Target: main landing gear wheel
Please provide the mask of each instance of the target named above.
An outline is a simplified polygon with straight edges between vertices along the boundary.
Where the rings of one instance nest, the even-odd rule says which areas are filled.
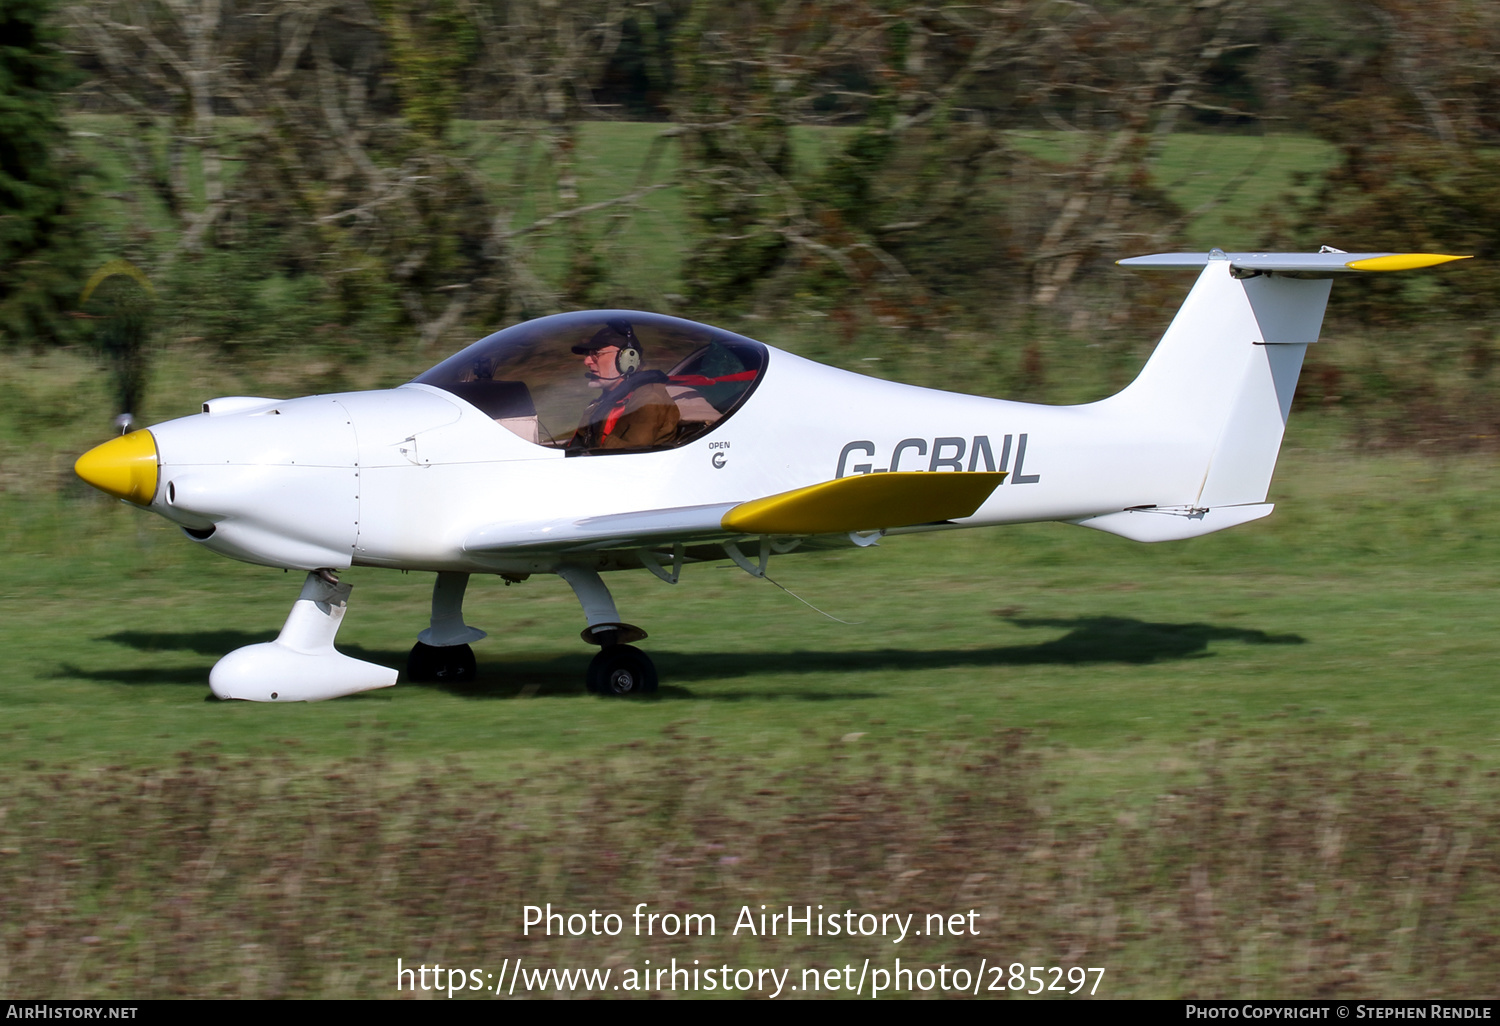
[[[417,641],[409,654],[406,673],[407,682],[455,684],[472,682],[477,676],[477,664],[472,648],[467,644],[452,646],[432,646]]]
[[[627,644],[604,646],[590,663],[586,676],[588,690],[595,693],[617,696],[623,696],[654,693],[658,686],[658,676],[653,663],[645,653]]]

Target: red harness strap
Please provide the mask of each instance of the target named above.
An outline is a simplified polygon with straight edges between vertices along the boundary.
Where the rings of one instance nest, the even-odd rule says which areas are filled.
[[[717,377],[711,377],[693,374],[673,376],[669,379],[672,383],[697,387],[708,386],[728,382],[748,381],[754,379],[758,372],[754,370],[750,370]]]
[[[628,398],[620,401],[610,410],[606,417],[601,433],[601,439],[611,434],[618,421],[625,409]]]

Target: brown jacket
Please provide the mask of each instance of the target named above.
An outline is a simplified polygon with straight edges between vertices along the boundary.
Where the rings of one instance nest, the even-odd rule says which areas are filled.
[[[680,414],[664,383],[666,377],[658,372],[646,372],[650,376],[622,394],[618,389],[607,392],[587,408],[574,439],[575,447],[609,449],[646,449],[669,445],[675,440]]]

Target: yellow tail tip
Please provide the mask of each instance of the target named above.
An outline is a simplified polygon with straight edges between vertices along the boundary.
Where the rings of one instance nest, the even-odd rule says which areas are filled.
[[[1454,261],[1471,259],[1473,255],[1455,255],[1424,253],[1392,254],[1349,262],[1346,266],[1352,270],[1365,271],[1397,271],[1419,269],[1435,266]]]

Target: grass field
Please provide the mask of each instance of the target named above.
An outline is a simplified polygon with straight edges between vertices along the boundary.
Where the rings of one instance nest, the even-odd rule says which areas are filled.
[[[577,603],[562,582],[540,578],[512,588],[480,578],[468,600],[469,619],[492,634],[480,647],[481,683],[460,691],[416,686],[326,705],[279,709],[203,703],[208,668],[227,649],[274,636],[301,581],[275,571],[229,562],[190,545],[169,524],[85,495],[7,499],[4,609],[0,643],[11,658],[2,694],[11,721],[0,761],[52,765],[155,764],[209,739],[233,753],[257,751],[293,732],[303,746],[333,758],[359,753],[389,725],[388,757],[415,762],[461,752],[476,770],[503,778],[514,764],[549,755],[582,756],[619,736],[648,736],[685,717],[735,751],[792,750],[814,722],[820,737],[863,730],[870,744],[973,722],[1027,728],[1051,746],[1095,752],[1075,772],[1148,776],[1161,759],[1210,728],[1252,737],[1294,727],[1337,737],[1403,735],[1493,758],[1500,750],[1489,671],[1497,656],[1489,599],[1499,582],[1492,462],[1483,458],[1346,457],[1304,450],[1286,456],[1274,497],[1283,506],[1267,524],[1174,546],[1142,546],[1056,524],[885,540],[876,550],[777,559],[772,577],[853,626],[828,620],[772,586],[726,566],[693,565],[676,588],[641,573],[611,583],[632,619],[647,625],[665,685],[654,703],[601,703],[584,694]],[[352,652],[396,666],[425,618],[429,578],[354,568],[346,577],[356,588],[340,641]]]
[[[611,580],[623,610],[647,627],[664,683],[655,700],[619,703],[584,693],[576,604],[559,582],[475,582],[468,619],[490,630],[474,687],[405,686],[330,703],[281,707],[207,701],[206,671],[225,650],[274,636],[299,583],[292,576],[212,558],[147,516],[80,493],[5,500],[0,757],[17,782],[0,826],[0,882],[13,956],[6,993],[390,996],[394,957],[490,968],[517,954],[564,967],[688,955],[737,964],[823,966],[905,953],[909,963],[1081,959],[1110,968],[1107,996],[1434,994],[1422,960],[1443,957],[1453,973],[1440,994],[1494,994],[1476,939],[1496,936],[1496,649],[1492,605],[1498,575],[1492,459],[1348,456],[1298,444],[1328,440],[1312,422],[1283,460],[1270,521],[1181,545],[1147,547],[1058,524],[890,540],[873,550],[773,562],[777,580],[856,626],[835,624],[740,570],[694,565],[675,589],[641,573]],[[636,903],[718,915],[724,929],[742,903],[830,903],[902,913],[979,908],[989,933],[894,951],[867,941],[519,939],[522,905],[630,910]],[[354,569],[355,592],[340,642],[352,654],[397,666],[425,616],[426,578]],[[1208,899],[1219,911],[1195,927],[1190,905]],[[69,986],[51,986],[62,962],[75,967]]]

